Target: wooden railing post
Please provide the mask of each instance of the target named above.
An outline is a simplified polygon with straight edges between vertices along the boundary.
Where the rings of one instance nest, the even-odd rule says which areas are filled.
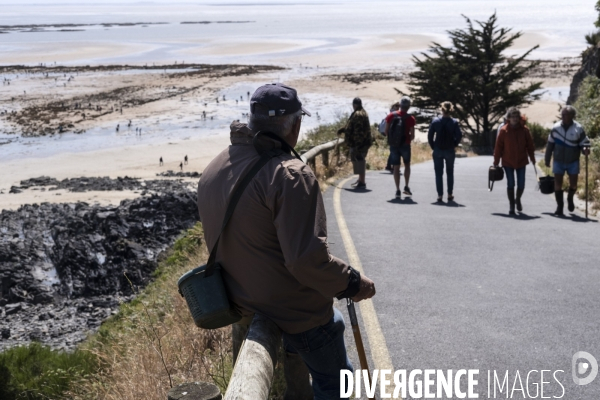
[[[329,150],[325,150],[327,151],[323,151],[322,156],[322,162],[325,167],[329,167]]]
[[[189,383],[184,383],[169,390],[168,395],[168,400],[221,400],[222,396],[218,387],[214,384],[203,382],[193,382]]]
[[[225,396],[225,400],[267,400],[273,380],[274,371],[277,360],[277,350],[281,340],[281,333],[278,327],[270,320],[260,315],[255,315],[246,338],[241,347]]]

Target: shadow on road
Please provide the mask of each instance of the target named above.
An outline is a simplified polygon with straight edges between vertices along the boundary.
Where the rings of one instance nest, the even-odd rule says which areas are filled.
[[[388,203],[398,204],[413,205],[419,204],[413,200],[409,197],[404,197],[406,198],[399,199],[393,198],[395,199],[388,200]]]
[[[453,200],[452,201],[444,202],[442,201],[438,201],[431,203],[432,205],[439,206],[453,207],[458,208],[465,207],[467,206],[458,203]]]
[[[365,193],[372,192],[372,190],[368,189],[364,189],[348,188],[344,188],[344,190],[349,192],[356,193]]]
[[[558,216],[552,213],[543,213],[543,215],[547,215],[558,219],[569,220],[573,222],[582,222],[586,223],[588,222],[593,223],[597,223],[598,221],[581,217],[575,214],[566,215],[562,216]]]
[[[524,213],[519,213],[515,215],[506,214],[502,213],[492,213],[492,215],[497,216],[514,219],[519,220],[533,220],[541,218],[541,216],[531,216]]]

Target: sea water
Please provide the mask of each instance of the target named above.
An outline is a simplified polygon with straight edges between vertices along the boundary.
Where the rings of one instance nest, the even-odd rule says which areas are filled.
[[[300,53],[327,53],[357,42],[364,36],[394,34],[420,34],[443,38],[448,30],[465,27],[464,15],[474,20],[484,20],[497,11],[500,26],[512,27],[516,31],[539,34],[549,39],[531,56],[541,58],[555,58],[578,55],[585,47],[584,35],[592,30],[597,14],[594,9],[595,0],[505,0],[499,1],[473,0],[315,1],[298,0],[294,1],[261,0],[257,1],[212,1],[200,0],[187,3],[170,2],[83,4],[80,0],[74,4],[52,4],[43,0],[29,1],[36,4],[11,5],[12,0],[0,1],[0,25],[134,23],[143,22],[167,24],[124,27],[87,26],[83,31],[63,32],[14,32],[0,35],[0,56],[26,50],[30,45],[79,42],[94,44],[111,43],[134,44],[141,49],[130,54],[114,57],[107,55],[92,61],[96,63],[115,62],[151,62],[167,58],[181,61],[182,50],[197,46],[234,40],[251,41],[287,40],[307,43],[301,48]],[[202,60],[212,62],[247,61],[247,57],[231,55],[223,56],[213,55]],[[200,21],[246,21],[242,23],[182,24]],[[187,56],[186,62],[194,62],[193,56]],[[257,58],[269,58],[271,54]]]

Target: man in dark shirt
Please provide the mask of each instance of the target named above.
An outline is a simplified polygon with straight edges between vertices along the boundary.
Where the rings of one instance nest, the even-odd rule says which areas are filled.
[[[435,118],[431,123],[428,134],[428,142],[433,152],[433,158],[436,177],[436,187],[438,195],[437,201],[442,203],[443,193],[443,182],[444,162],[446,166],[447,184],[448,201],[454,201],[453,189],[454,185],[454,174],[455,148],[460,142],[462,138],[462,134],[458,122],[450,116],[454,109],[452,103],[448,102],[444,102],[441,106],[442,117]]]

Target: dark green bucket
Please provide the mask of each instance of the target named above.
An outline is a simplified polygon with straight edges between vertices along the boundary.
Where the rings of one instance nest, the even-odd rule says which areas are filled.
[[[228,299],[224,283],[222,277],[222,269],[220,265],[216,264],[212,274],[206,278],[205,271],[208,265],[203,265],[188,272],[181,276],[178,281],[179,293],[185,298],[195,323],[198,327],[206,329],[215,329],[227,326],[239,321],[242,317],[239,313],[232,309]]]

